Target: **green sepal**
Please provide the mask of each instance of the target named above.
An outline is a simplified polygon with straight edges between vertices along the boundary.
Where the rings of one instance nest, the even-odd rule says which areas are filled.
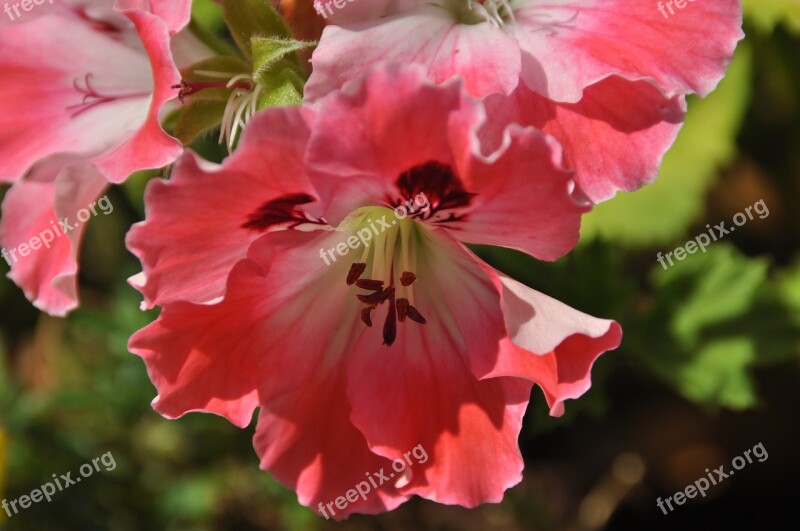
[[[271,107],[292,106],[299,106],[302,102],[303,85],[304,83],[301,77],[292,69],[286,68],[276,75],[272,75],[263,85],[264,91],[257,104],[259,110]]]
[[[291,34],[285,21],[268,0],[223,0],[223,11],[226,22],[237,45],[248,60],[252,58],[251,39],[258,36],[276,36],[289,38]]]
[[[254,37],[251,41],[253,64],[253,76],[256,81],[262,84],[267,84],[269,75],[272,71],[279,70],[282,62],[288,63],[292,66],[299,67],[299,63],[296,52],[310,47],[316,46],[316,42],[277,37]]]

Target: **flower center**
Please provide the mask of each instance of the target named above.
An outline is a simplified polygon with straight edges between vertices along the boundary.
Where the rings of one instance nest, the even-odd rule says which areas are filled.
[[[394,210],[380,206],[358,208],[341,225],[349,235],[358,239],[363,243],[362,258],[352,264],[346,279],[346,284],[364,291],[355,295],[365,305],[360,314],[361,320],[368,326],[372,327],[372,313],[379,305],[388,304],[387,314],[383,327],[383,343],[390,347],[396,339],[398,322],[403,324],[407,318],[423,325],[427,321],[415,307],[413,285],[416,280],[416,247],[420,242],[420,224],[410,218],[399,219]]]
[[[513,11],[511,5],[511,0],[442,0],[439,4],[455,16],[456,21],[461,24],[472,25],[482,24],[487,22],[498,28],[505,26],[506,22],[513,19]]]

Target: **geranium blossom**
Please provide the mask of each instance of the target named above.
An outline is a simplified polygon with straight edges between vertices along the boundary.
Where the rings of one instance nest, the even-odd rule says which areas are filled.
[[[62,3],[35,19],[0,28],[0,67],[5,75],[0,94],[0,181],[15,182],[4,201],[0,237],[3,248],[13,249],[51,227],[51,223],[68,218],[68,225],[75,222],[75,213],[97,199],[110,183],[120,183],[137,170],[161,167],[173,161],[182,152],[181,144],[162,130],[159,120],[164,103],[177,94],[171,87],[181,80],[170,49],[175,33],[188,23],[190,2],[141,1],[75,0]],[[81,223],[74,231],[56,240],[50,249],[42,249],[13,261],[10,275],[39,309],[60,316],[77,306],[76,283],[78,246],[85,226]]]
[[[523,463],[516,440],[533,383],[540,385],[553,414],[562,414],[564,400],[578,397],[590,387],[590,367],[602,352],[617,347],[622,336],[618,324],[585,315],[495,271],[470,252],[463,242],[511,247],[548,261],[567,253],[577,241],[580,218],[586,208],[573,202],[571,174],[560,167],[561,151],[554,141],[533,128],[507,127],[502,144],[490,158],[480,153],[477,132],[486,117],[481,104],[465,95],[458,81],[435,87],[419,69],[381,68],[313,108],[272,109],[256,116],[245,131],[239,149],[219,167],[209,167],[192,154],[184,155],[169,181],[155,180],[146,192],[147,220],[130,231],[127,246],[143,260],[144,273],[135,279],[149,306],[164,306],[159,319],[133,336],[129,349],[143,358],[158,394],[153,407],[171,419],[195,410],[216,413],[244,428],[261,407],[254,443],[263,467],[296,492],[301,503],[318,509],[364,479],[366,473],[383,469],[420,444],[431,457],[344,510],[334,509],[334,517],[390,510],[415,494],[442,503],[467,506],[500,501],[505,490],[520,481]],[[333,260],[321,260],[321,252],[341,245],[376,223],[382,226],[369,243]],[[411,199],[419,208],[404,216],[395,213]]]
[[[566,0],[552,3],[538,0],[395,0],[350,3],[329,18],[335,24],[327,27],[313,56],[314,71],[305,90],[307,102],[320,98],[380,61],[424,64],[431,79],[440,83],[454,76],[462,77],[469,92],[478,97],[496,96],[490,112],[499,108],[507,121],[540,127],[563,143],[568,166],[575,169],[579,193],[596,203],[612,197],[617,190],[633,190],[655,179],[661,157],[673,141],[683,120],[685,93],[708,94],[720,80],[741,34],[741,3],[737,0],[707,0],[696,2],[666,22],[656,6],[639,0]]]

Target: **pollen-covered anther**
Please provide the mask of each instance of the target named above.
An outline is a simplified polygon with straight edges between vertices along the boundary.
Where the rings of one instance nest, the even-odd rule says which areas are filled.
[[[426,320],[414,306],[410,304],[409,300],[405,298],[399,298],[396,302],[398,319],[401,323],[405,321],[406,317],[420,324],[427,324]]]
[[[348,273],[347,277],[346,282],[348,286],[352,285],[359,279],[366,269],[367,265],[366,263],[357,263],[352,264]]]
[[[406,271],[401,274],[400,281],[401,285],[405,287],[412,285],[415,281],[417,277],[413,272]]]
[[[360,279],[355,282],[357,287],[368,290],[373,291],[383,291],[383,281],[379,280],[367,279]]]
[[[372,323],[371,314],[376,307],[375,305],[371,305],[362,309],[360,314],[362,322],[364,322],[368,327],[372,327]]]

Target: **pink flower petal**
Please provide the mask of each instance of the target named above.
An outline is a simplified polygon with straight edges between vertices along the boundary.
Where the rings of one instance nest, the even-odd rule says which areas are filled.
[[[343,354],[334,348],[344,349],[351,331],[341,323],[340,314],[348,316],[347,323],[354,327],[358,324],[358,304],[354,297],[344,305],[346,275],[349,263],[340,262],[329,267],[319,258],[319,247],[328,247],[339,236],[328,231],[306,232],[289,230],[266,235],[254,244],[251,258],[238,262],[230,274],[224,299],[215,304],[196,304],[181,302],[167,303],[157,321],[132,336],[129,347],[132,352],[142,357],[159,394],[153,405],[155,409],[168,418],[175,418],[192,411],[206,411],[223,416],[240,427],[249,424],[255,407],[302,385],[323,361],[329,369]],[[319,292],[319,286],[332,285],[335,278],[343,289]],[[305,352],[302,364],[291,352]]]
[[[510,98],[498,95],[488,97],[485,102],[489,115],[493,118],[481,132],[483,148],[490,151],[501,142],[504,123],[516,123],[533,126],[556,138],[563,147],[566,165],[575,169],[575,180],[582,195],[595,203],[609,199],[619,190],[633,191],[656,179],[662,157],[672,144],[683,122],[685,104],[682,96],[665,99],[656,87],[645,81],[632,82],[613,76],[587,88],[582,99],[576,104],[561,104],[545,98],[522,86]]]
[[[180,142],[166,133],[161,126],[160,119],[163,104],[177,96],[176,90],[172,87],[180,83],[181,76],[174,63],[170,49],[170,40],[169,27],[161,18],[144,11],[131,9],[122,12],[135,24],[150,60],[154,82],[150,104],[145,121],[135,133],[112,152],[104,154],[95,161],[98,167],[112,183],[122,183],[130,174],[143,169],[157,168],[167,165],[176,159],[183,150]],[[173,11],[166,15],[176,15]],[[172,20],[172,24],[177,24],[176,20]]]
[[[363,436],[350,421],[350,405],[345,395],[344,370],[340,367],[318,370],[316,375],[301,386],[270,401],[262,408],[254,441],[256,450],[261,458],[261,467],[270,473],[283,484],[297,492],[299,502],[325,516],[340,520],[354,513],[375,514],[393,510],[411,496],[394,489],[394,482],[382,485],[373,475],[388,476],[392,462],[370,451]],[[358,496],[354,493],[357,486],[365,495]],[[335,505],[338,498],[341,506],[347,505],[343,510]],[[369,478],[376,484],[374,488]]]
[[[420,444],[430,456],[430,462],[410,467],[407,491],[443,503],[473,507],[481,503],[501,501],[505,490],[519,482],[523,465],[516,441],[530,391],[530,383],[513,377],[479,381],[470,370],[471,358],[494,360],[504,332],[497,291],[476,260],[461,246],[439,231],[421,232],[413,287],[415,306],[428,322],[423,325],[407,319],[398,325],[397,341],[390,347],[383,346],[380,324],[385,313],[380,306],[373,317],[374,326],[365,331],[348,363],[348,396],[353,409],[352,420],[366,437],[373,451],[390,459],[402,459],[405,453]]]
[[[288,194],[314,194],[305,176],[303,161],[310,114],[293,108],[276,110],[260,115],[251,121],[238,148],[236,156],[227,160],[220,168],[204,171],[198,158],[190,152],[176,165],[169,181],[153,180],[146,191],[147,221],[133,226],[127,238],[128,248],[141,259],[146,280],[143,285],[136,287],[145,295],[146,308],[178,300],[202,303],[223,295],[227,274],[235,263],[246,256],[249,245],[263,234],[245,227],[248,217],[269,201]]]
[[[116,0],[114,7],[117,11],[124,12],[128,10],[139,10],[151,13],[163,20],[166,24],[170,35],[173,35],[188,25],[191,15],[191,0]]]
[[[622,330],[616,322],[594,318],[577,311],[510,278],[499,275],[497,281],[502,290],[502,306],[509,337],[503,340],[499,356],[494,360],[474,358],[473,368],[476,375],[484,379],[500,377],[521,377],[534,382],[542,388],[553,416],[563,415],[565,400],[578,398],[591,387],[591,367],[603,352],[617,348],[621,342]]]
[[[630,80],[647,80],[656,82],[669,96],[694,92],[704,96],[716,87],[732,57],[736,44],[743,36],[741,29],[741,3],[737,0],[704,0],[688,3],[684,9],[675,9],[675,14],[665,19],[654,2],[635,0],[572,0],[543,4],[537,0],[527,0],[513,10],[516,19],[515,34],[523,51],[522,76],[529,87],[545,97],[562,102],[580,101],[583,89],[615,74]]]
[[[86,223],[78,221],[78,211],[89,208],[102,193],[108,184],[95,169],[83,163],[74,163],[63,167],[55,164],[37,170],[39,181],[21,180],[14,184],[4,198],[0,226],[0,243],[6,251],[14,250],[16,254],[11,254],[11,271],[7,276],[23,289],[27,298],[39,309],[55,316],[63,316],[78,306],[77,285],[78,251]],[[71,230],[64,234],[65,229],[59,222],[64,219]],[[30,250],[20,249],[20,245],[29,246]]]
[[[476,97],[495,92],[510,93],[519,83],[520,67],[520,49],[514,38],[499,30],[487,30],[486,25],[466,25],[458,23],[436,5],[422,5],[418,8],[390,17],[377,19],[348,28],[330,26],[325,29],[321,41],[312,58],[313,74],[305,88],[305,100],[310,102],[322,97],[353,79],[363,75],[369,66],[380,62],[417,63],[425,66],[429,77],[438,84],[458,75],[463,77],[468,92]]]
[[[80,20],[47,14],[32,22],[0,29],[0,67],[9,81],[0,84],[0,180],[12,181],[17,179],[36,162],[51,154],[68,153],[93,155],[113,147],[116,138],[139,125],[147,108],[150,90],[150,71],[147,58],[121,43],[91,28]],[[92,86],[104,94],[142,93],[141,97],[125,99],[95,107],[76,115],[84,96],[75,86],[84,87],[87,75]]]

